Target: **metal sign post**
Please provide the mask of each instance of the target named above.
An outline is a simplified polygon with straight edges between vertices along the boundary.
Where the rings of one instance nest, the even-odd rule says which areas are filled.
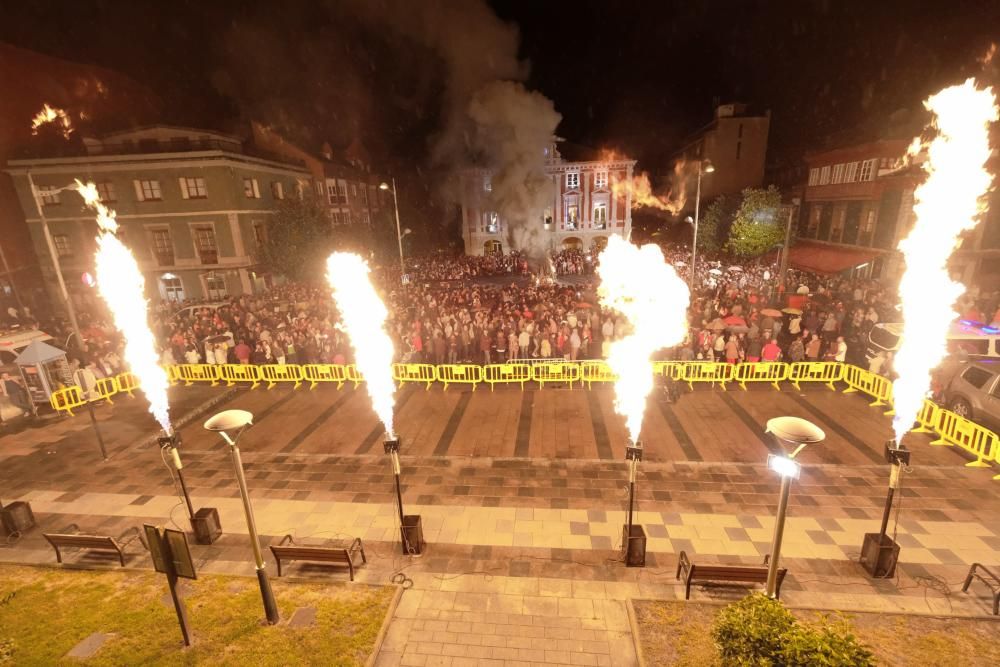
[[[145,537],[156,571],[166,574],[169,589],[179,623],[185,646],[191,646],[191,636],[185,607],[176,587],[178,578],[197,579],[196,573],[185,532],[171,529],[164,529],[148,524],[144,524]]]

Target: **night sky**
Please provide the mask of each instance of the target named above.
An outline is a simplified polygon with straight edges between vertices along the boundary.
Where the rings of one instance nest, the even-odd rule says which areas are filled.
[[[920,100],[939,87],[978,72],[977,58],[1000,33],[1000,3],[995,0],[908,1],[680,2],[552,2],[492,0],[488,6],[504,21],[520,27],[520,57],[531,62],[527,85],[552,99],[563,118],[558,134],[580,144],[618,147],[634,154],[646,169],[661,170],[682,137],[710,119],[714,101],[744,101],[773,113],[770,160],[795,160],[806,150],[846,137],[872,137],[903,119],[919,120]],[[369,17],[357,18],[356,0],[321,3],[296,3],[175,0],[171,2],[78,1],[4,2],[0,40],[53,55],[118,70],[153,88],[163,101],[162,120],[181,124],[225,128],[242,117],[262,118],[312,148],[326,140],[338,146],[358,133],[377,159],[395,169],[426,163],[430,145],[442,122],[442,91],[448,87],[444,64],[425,46]],[[389,15],[405,17],[409,3],[372,1]],[[432,3],[446,8],[464,3],[457,1]]]

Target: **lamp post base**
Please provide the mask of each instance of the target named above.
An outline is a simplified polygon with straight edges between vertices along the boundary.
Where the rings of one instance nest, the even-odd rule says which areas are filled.
[[[899,545],[891,538],[886,535],[878,533],[867,533],[864,537],[860,561],[864,569],[874,578],[890,578],[894,576],[896,564],[898,560],[900,549]]]
[[[646,545],[646,535],[643,526],[634,524],[632,525],[623,525],[623,549],[625,553],[625,563],[626,567],[645,567]]]
[[[276,625],[280,620],[280,615],[270,582],[266,572],[263,568],[256,569],[256,571],[268,625]]]

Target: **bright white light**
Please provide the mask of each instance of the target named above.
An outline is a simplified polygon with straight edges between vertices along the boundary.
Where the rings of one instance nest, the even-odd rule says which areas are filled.
[[[914,191],[915,224],[909,234],[899,245],[907,263],[899,288],[904,323],[901,346],[892,365],[899,375],[893,386],[895,415],[893,424],[897,443],[910,430],[930,385],[930,373],[946,355],[946,338],[951,321],[957,316],[952,306],[966,288],[950,279],[947,263],[963,232],[974,228],[986,206],[984,198],[993,179],[984,166],[990,155],[989,126],[999,118],[992,89],[976,89],[974,80],[970,79],[963,84],[946,88],[928,99],[924,104],[933,114],[932,124],[937,134],[927,147],[927,160],[922,164],[928,178]]]
[[[85,185],[76,180],[76,187],[87,205],[96,212],[99,229],[95,259],[98,289],[112,314],[116,326],[125,339],[124,356],[131,370],[140,380],[140,385],[149,404],[149,410],[166,433],[171,433],[167,395],[168,379],[165,370],[160,366],[154,338],[147,321],[147,302],[144,292],[144,278],[133,255],[115,235],[118,227],[114,211],[107,209],[100,201],[96,186],[92,182]]]
[[[365,260],[353,253],[336,252],[329,257],[327,265],[328,277],[340,316],[339,327],[347,333],[354,349],[356,366],[365,379],[365,385],[374,410],[384,426],[387,434],[393,435],[393,411],[395,386],[392,376],[392,361],[394,353],[392,342],[385,330],[385,323],[388,314],[385,306],[369,279],[369,266]]]
[[[796,479],[800,476],[801,465],[791,459],[784,456],[769,455],[768,460],[768,467],[772,470],[776,472],[781,476]]]
[[[626,425],[633,443],[639,439],[647,398],[653,387],[652,356],[656,351],[682,342],[687,330],[687,311],[690,295],[687,285],[665,260],[659,247],[653,244],[637,247],[619,236],[613,234],[599,257],[598,274],[601,280],[598,290],[601,305],[615,310],[627,319],[630,327],[629,335],[612,343],[607,363],[618,376],[615,386],[615,411],[626,418]]]

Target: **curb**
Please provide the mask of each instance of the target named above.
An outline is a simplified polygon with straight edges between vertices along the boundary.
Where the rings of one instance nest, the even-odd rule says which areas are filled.
[[[404,590],[401,585],[395,585],[396,590],[390,603],[378,633],[376,637],[372,651],[365,663],[365,667],[373,667],[379,655],[386,636],[399,602],[403,594]]]
[[[632,635],[634,649],[639,667],[647,667],[648,664],[643,653],[636,614],[631,598],[625,600],[629,624]]]

